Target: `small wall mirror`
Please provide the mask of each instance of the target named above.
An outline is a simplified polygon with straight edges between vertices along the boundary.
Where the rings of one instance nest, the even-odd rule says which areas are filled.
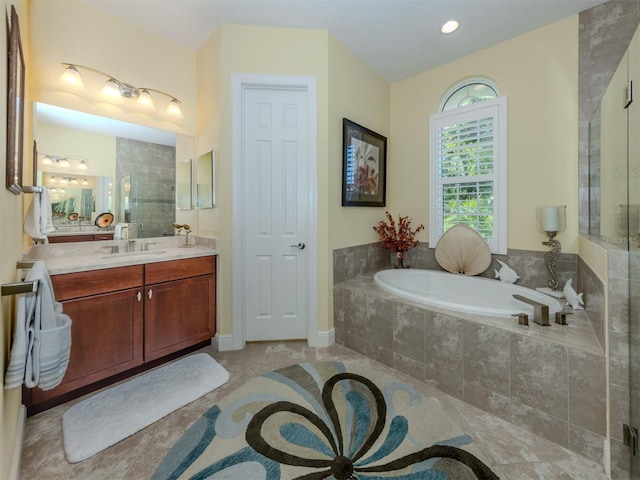
[[[176,164],[176,209],[187,210],[192,209],[192,158],[185,161],[178,161]]]
[[[196,186],[197,208],[201,209],[212,208],[215,204],[215,180],[214,176],[215,168],[215,157],[214,152],[211,150],[200,155],[197,160],[196,171]]]

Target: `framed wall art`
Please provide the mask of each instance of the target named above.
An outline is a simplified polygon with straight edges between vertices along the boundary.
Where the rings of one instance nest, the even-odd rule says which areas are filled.
[[[18,196],[22,191],[23,151],[24,119],[25,67],[21,41],[18,16],[13,4],[11,10],[11,19],[8,54],[8,76],[7,111],[7,141],[6,170],[6,188]]]
[[[380,207],[385,206],[386,194],[386,162],[387,138],[375,132],[344,118],[343,123],[343,169],[342,206],[371,206]]]

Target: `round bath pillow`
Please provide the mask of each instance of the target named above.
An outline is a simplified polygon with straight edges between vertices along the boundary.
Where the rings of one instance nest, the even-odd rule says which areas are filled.
[[[439,265],[448,272],[474,276],[483,272],[491,265],[491,252],[489,246],[482,236],[470,227],[463,225],[455,225],[445,232],[438,242],[435,249],[435,258]]]

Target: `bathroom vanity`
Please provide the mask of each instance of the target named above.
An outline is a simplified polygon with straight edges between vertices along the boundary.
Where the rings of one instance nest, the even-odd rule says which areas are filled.
[[[109,247],[133,248],[130,252],[106,254],[97,247],[95,242],[45,246],[33,255],[43,257],[50,273],[56,300],[62,303],[64,312],[72,318],[72,345],[69,365],[62,383],[52,390],[44,391],[38,388],[24,390],[24,402],[30,415],[170,360],[209,343],[215,334],[216,296],[216,249],[200,246],[182,249],[173,238],[137,240],[138,244],[111,240]],[[88,253],[69,258],[63,254],[71,248],[85,248]],[[155,249],[141,251],[147,240]]]

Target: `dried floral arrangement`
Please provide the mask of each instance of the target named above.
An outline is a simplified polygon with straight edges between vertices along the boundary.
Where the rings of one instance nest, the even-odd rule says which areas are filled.
[[[419,241],[415,239],[415,235],[419,232],[424,229],[424,225],[420,225],[413,230],[411,227],[411,219],[407,216],[399,216],[397,224],[390,213],[386,210],[385,214],[388,220],[379,222],[378,225],[372,228],[379,234],[380,248],[385,248],[394,252],[405,252],[419,244]]]

